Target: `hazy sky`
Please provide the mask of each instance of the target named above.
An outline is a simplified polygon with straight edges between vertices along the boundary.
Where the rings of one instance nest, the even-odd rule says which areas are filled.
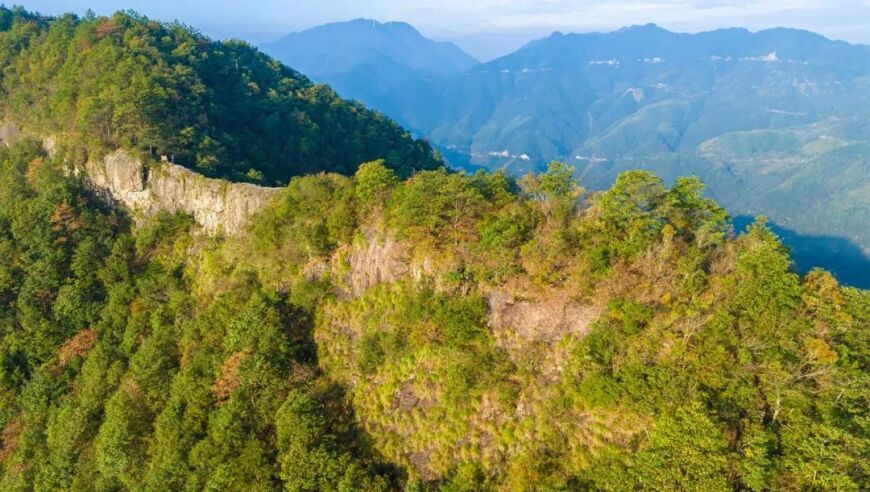
[[[399,20],[411,23],[429,37],[457,41],[473,54],[487,58],[499,51],[510,51],[523,42],[555,30],[581,32],[616,29],[623,26],[653,22],[672,30],[689,32],[735,26],[746,27],[753,30],[781,26],[809,29],[837,39],[870,44],[870,0],[544,0],[188,0],[17,0],[27,8],[49,14],[71,11],[81,13],[90,8],[101,15],[120,9],[131,9],[161,20],[181,20],[216,38],[239,37],[256,44],[272,41],[287,33],[325,23],[370,16],[380,21]]]

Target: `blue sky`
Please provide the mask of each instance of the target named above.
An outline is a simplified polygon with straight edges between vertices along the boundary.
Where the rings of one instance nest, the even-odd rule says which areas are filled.
[[[257,44],[272,41],[287,33],[325,23],[363,17],[372,17],[380,21],[399,20],[411,23],[429,37],[456,41],[472,53],[485,58],[500,50],[508,51],[530,39],[558,30],[565,32],[583,32],[614,29],[628,25],[653,22],[672,30],[689,32],[737,26],[755,30],[779,26],[805,28],[837,39],[870,44],[870,0],[520,0],[153,0],[17,0],[27,8],[49,14],[71,11],[81,13],[89,8],[102,15],[120,9],[132,9],[161,20],[181,20],[216,38],[239,37]]]

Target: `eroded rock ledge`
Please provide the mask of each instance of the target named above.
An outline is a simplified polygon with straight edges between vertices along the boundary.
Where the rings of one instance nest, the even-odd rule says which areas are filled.
[[[143,163],[141,159],[120,149],[97,161],[90,161],[78,170],[95,189],[111,202],[124,206],[131,211],[137,220],[148,218],[162,212],[175,213],[179,212],[191,215],[208,235],[222,234],[235,235],[243,231],[251,215],[264,208],[281,190],[244,183],[232,183],[224,180],[207,178],[183,167],[169,163]],[[4,120],[0,124],[0,144],[10,145],[25,136],[38,139],[38,135],[26,134],[13,122]],[[44,148],[50,155],[54,154],[56,143],[53,137],[42,138]]]
[[[107,198],[124,206],[139,217],[149,217],[161,212],[175,213],[180,212],[190,214],[206,233],[234,235],[242,232],[250,216],[265,207],[280,190],[243,183],[232,183],[222,180],[208,178],[177,165],[164,163],[145,165],[140,159],[120,150],[107,155],[100,161],[90,161],[84,167],[85,178],[98,190],[105,194]]]
[[[528,298],[519,296],[509,288],[494,288],[484,295],[488,308],[488,323],[501,347],[519,353],[528,347],[529,342],[539,342],[546,345],[554,345],[567,336],[583,337],[602,313],[601,307],[574,299],[569,291],[550,290]],[[379,284],[396,282],[406,278],[420,280],[427,270],[426,265],[412,259],[409,246],[387,234],[368,229],[364,232],[363,237],[345,252],[346,264],[335,270],[345,286],[341,294],[350,299],[361,297],[370,289]]]

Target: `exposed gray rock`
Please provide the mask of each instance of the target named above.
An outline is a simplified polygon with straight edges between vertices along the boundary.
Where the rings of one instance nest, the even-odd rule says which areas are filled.
[[[507,331],[527,341],[531,340],[552,343],[570,334],[583,336],[600,313],[600,309],[590,305],[583,305],[564,295],[554,294],[546,298],[537,300],[519,300],[509,293],[496,289],[487,296],[489,308],[489,324],[496,332]]]
[[[280,188],[269,188],[208,178],[180,166],[166,163],[144,165],[141,159],[132,156],[121,149],[106,156],[100,161],[89,161],[84,168],[85,176],[95,188],[103,192],[107,197],[131,210],[138,217],[149,217],[161,212],[181,212],[190,214],[206,233],[234,235],[242,232],[251,215],[262,209],[280,192]]]
[[[281,188],[267,188],[244,183],[232,183],[222,180],[208,178],[180,166],[168,163],[146,165],[139,159],[121,149],[107,155],[101,161],[90,161],[74,172],[82,173],[95,189],[112,201],[127,208],[139,219],[150,217],[161,212],[190,214],[206,233],[234,235],[242,232],[251,215],[262,209],[280,192]],[[0,122],[0,144],[11,145],[23,137],[22,131],[13,121]],[[42,137],[43,146],[50,157],[56,153],[57,143],[55,136]]]
[[[520,365],[534,364],[526,367],[536,372],[540,377],[542,383],[548,384],[557,381],[564,371],[567,359],[571,357],[570,345],[559,343],[567,337],[582,337],[588,332],[594,322],[600,315],[602,310],[597,306],[579,303],[564,292],[550,292],[535,299],[518,299],[511,293],[497,288],[487,295],[489,310],[488,322],[496,341],[514,362]],[[521,407],[517,412],[522,413]]]
[[[0,124],[0,143],[7,146],[14,144],[18,140],[22,137],[22,133],[19,128],[15,123],[6,121]]]
[[[373,230],[368,230],[364,233],[365,241],[364,245],[355,246],[349,256],[349,269],[345,278],[345,282],[353,297],[359,297],[372,287],[383,282],[393,282],[398,280],[409,272],[409,260],[405,246],[388,235],[379,235]]]
[[[57,138],[53,136],[43,138],[42,143],[43,148],[46,152],[50,158],[54,158],[57,153]]]

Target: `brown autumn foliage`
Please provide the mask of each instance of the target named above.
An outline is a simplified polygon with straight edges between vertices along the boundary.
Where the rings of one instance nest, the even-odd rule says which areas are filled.
[[[95,35],[97,39],[101,39],[105,37],[113,34],[119,31],[120,28],[117,23],[112,19],[106,19],[97,26],[95,31]]]
[[[34,186],[37,182],[37,175],[41,167],[45,164],[45,160],[41,157],[35,158],[29,163],[25,177],[29,185]]]
[[[233,354],[225,360],[221,368],[220,375],[211,387],[211,392],[215,397],[218,404],[225,402],[240,384],[239,370],[244,360],[247,355],[247,351],[240,351]]]
[[[87,355],[93,347],[99,336],[98,332],[94,329],[87,329],[81,331],[62,345],[58,353],[57,368],[61,368],[65,366],[76,357],[83,357]]]
[[[60,235],[56,242],[61,243],[68,241],[67,235],[84,227],[84,221],[76,215],[75,211],[67,201],[63,201],[58,204],[50,218],[52,230]]]
[[[22,422],[20,418],[13,418],[8,422],[0,434],[0,462],[5,461],[9,456],[13,454],[18,444],[18,439],[22,429]]]

